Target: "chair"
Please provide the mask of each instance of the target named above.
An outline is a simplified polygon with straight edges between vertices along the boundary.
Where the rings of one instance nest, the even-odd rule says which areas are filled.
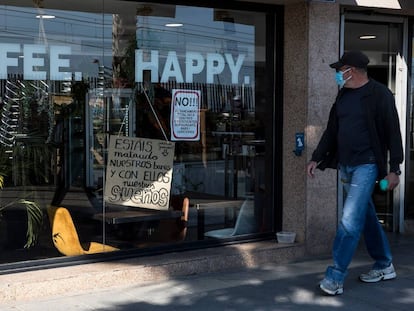
[[[86,250],[81,244],[76,229],[71,216],[69,212],[66,208],[62,207],[49,206],[47,210],[52,232],[52,238],[54,245],[61,254],[68,256],[72,256],[105,252],[115,251],[120,249],[111,246],[95,242],[90,242],[88,247]]]
[[[234,227],[230,228],[226,228],[205,232],[204,235],[205,237],[214,238],[228,238],[239,235],[251,233],[255,232],[257,229],[257,225],[255,216],[254,211],[254,200],[245,200],[241,206],[236,222]]]
[[[175,242],[184,240],[186,236],[187,231],[189,208],[190,203],[189,200],[186,196],[185,198],[173,198],[171,201],[171,205],[174,210],[182,210],[182,217],[175,219],[165,219],[160,221],[155,232],[149,237],[148,242],[152,243],[156,243]],[[145,242],[141,247],[147,245]]]

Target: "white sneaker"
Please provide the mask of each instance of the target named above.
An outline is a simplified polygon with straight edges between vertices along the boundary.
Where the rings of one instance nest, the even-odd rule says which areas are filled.
[[[362,274],[359,276],[360,280],[364,282],[371,283],[378,282],[384,280],[388,280],[396,278],[396,273],[392,263],[390,266],[384,269],[377,270],[371,269],[368,273]]]
[[[343,294],[343,284],[338,282],[336,282],[325,278],[320,282],[319,286],[322,291],[327,294],[330,295],[334,296],[335,295],[339,295]]]

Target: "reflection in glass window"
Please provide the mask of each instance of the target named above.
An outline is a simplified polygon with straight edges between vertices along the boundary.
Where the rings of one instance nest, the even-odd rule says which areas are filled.
[[[1,248],[0,263],[14,261],[115,251],[121,249],[149,248],[167,244],[174,247],[186,242],[238,237],[272,230],[269,190],[271,172],[264,169],[273,165],[265,155],[265,147],[269,148],[272,126],[268,116],[273,113],[266,81],[272,73],[266,70],[266,14],[259,12],[107,0],[104,6],[96,5],[65,9],[59,1],[48,1],[49,7],[21,7],[9,5],[0,5],[0,14],[5,17],[0,22],[0,84],[1,114],[0,137],[1,160],[0,173],[0,212]],[[171,158],[163,159],[172,150]],[[27,213],[33,217],[27,221]]]

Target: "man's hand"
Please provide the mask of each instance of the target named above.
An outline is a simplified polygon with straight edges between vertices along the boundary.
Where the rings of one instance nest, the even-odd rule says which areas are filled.
[[[399,181],[399,176],[393,172],[391,172],[383,179],[386,179],[388,182],[388,186],[387,190],[392,190],[399,184],[400,180]]]
[[[310,161],[307,166],[307,174],[310,178],[314,178],[315,176],[315,170],[317,167],[317,162],[313,161]]]

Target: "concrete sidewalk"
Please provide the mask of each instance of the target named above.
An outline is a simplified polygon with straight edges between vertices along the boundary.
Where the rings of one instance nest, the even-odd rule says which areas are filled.
[[[414,236],[390,235],[390,240],[394,256],[394,264],[398,275],[396,280],[368,284],[358,281],[358,275],[370,269],[372,262],[368,256],[363,245],[361,245],[351,265],[349,275],[345,283],[343,295],[332,297],[323,295],[317,285],[321,279],[326,268],[331,262],[330,258],[309,259],[282,265],[267,265],[255,268],[219,273],[201,274],[177,278],[155,284],[148,283],[107,290],[88,291],[80,295],[66,295],[38,300],[6,302],[0,302],[0,310],[5,311],[17,310],[50,311],[116,310],[125,311],[166,310],[247,310],[251,311],[274,310],[414,310]]]

